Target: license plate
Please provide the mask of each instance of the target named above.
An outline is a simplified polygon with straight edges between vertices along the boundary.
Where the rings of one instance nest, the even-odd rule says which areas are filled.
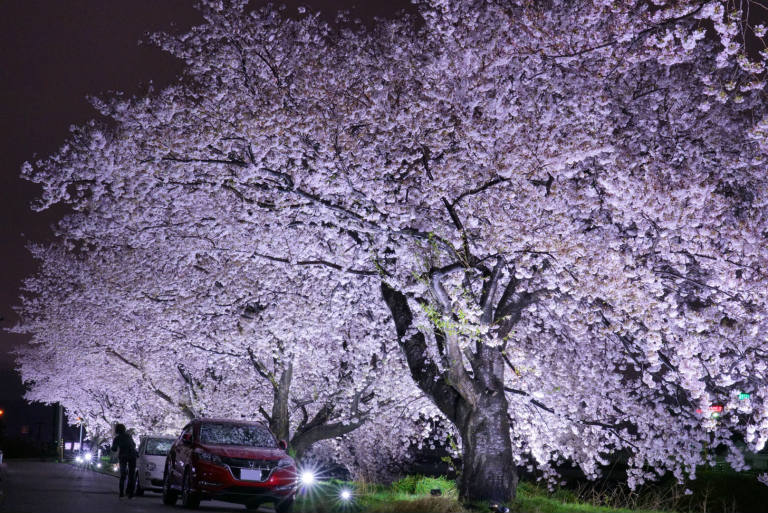
[[[258,481],[262,481],[262,469],[246,469],[244,468],[240,470],[240,476],[241,480]]]

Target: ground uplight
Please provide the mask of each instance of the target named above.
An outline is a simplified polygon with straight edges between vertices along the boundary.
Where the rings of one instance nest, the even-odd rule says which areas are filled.
[[[313,486],[316,482],[316,477],[313,471],[303,471],[300,476],[300,481],[303,486]]]

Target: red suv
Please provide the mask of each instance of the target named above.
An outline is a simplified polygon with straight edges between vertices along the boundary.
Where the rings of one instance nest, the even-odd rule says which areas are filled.
[[[283,441],[277,441],[271,431],[264,425],[258,422],[215,419],[196,419],[186,426],[177,440],[173,443],[166,459],[163,486],[163,502],[168,505],[175,504],[180,494],[184,506],[191,509],[197,508],[202,500],[213,499],[243,504],[249,509],[257,509],[263,502],[273,502],[278,513],[289,513],[292,509],[294,499],[297,489],[297,471],[295,461],[285,452],[288,445]]]

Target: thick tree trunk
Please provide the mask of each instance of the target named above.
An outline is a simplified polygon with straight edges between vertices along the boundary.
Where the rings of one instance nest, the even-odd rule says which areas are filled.
[[[289,438],[289,430],[290,418],[289,405],[290,391],[292,379],[292,362],[288,361],[284,366],[277,382],[273,384],[273,405],[270,423],[270,428],[278,439],[287,441]]]
[[[459,481],[459,494],[462,499],[473,501],[490,501],[509,502],[515,498],[518,476],[512,457],[510,430],[507,411],[507,402],[503,393],[482,397],[464,419],[458,419],[457,426],[460,430],[462,439],[462,471]]]
[[[463,364],[456,363],[452,375],[448,376],[439,370],[435,363],[427,357],[427,345],[424,335],[419,331],[413,331],[407,336],[413,320],[411,311],[403,294],[382,283],[382,294],[393,316],[399,343],[406,357],[412,377],[419,387],[458,429],[462,438],[463,454],[463,469],[459,484],[460,499],[464,500],[507,502],[515,498],[518,479],[512,455],[510,425],[508,418],[508,406],[503,387],[504,373],[503,361],[497,349],[479,345],[475,356],[471,362],[473,370],[472,377],[464,374]],[[457,383],[460,378],[464,383]]]

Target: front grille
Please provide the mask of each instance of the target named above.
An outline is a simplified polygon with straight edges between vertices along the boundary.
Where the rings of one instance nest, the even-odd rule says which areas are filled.
[[[277,460],[252,459],[248,459],[224,457],[220,457],[224,463],[229,466],[233,476],[237,479],[241,481],[241,469],[261,470],[261,475],[259,481],[266,481],[271,473],[277,466]]]
[[[277,466],[277,460],[253,459],[246,459],[221,456],[221,460],[230,467],[251,468],[259,468],[271,470]]]
[[[258,482],[262,482],[269,478],[270,471],[268,470],[261,469],[261,473],[260,478],[255,481]],[[237,480],[242,480],[241,473],[241,468],[234,467],[230,467],[233,475]],[[253,470],[258,470],[257,468]]]

